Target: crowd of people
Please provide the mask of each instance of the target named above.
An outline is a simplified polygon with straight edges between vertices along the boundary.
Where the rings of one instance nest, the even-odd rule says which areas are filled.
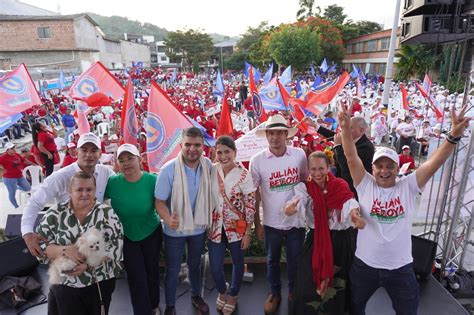
[[[381,105],[381,82],[368,79],[360,92],[354,83],[349,83],[323,114],[298,121],[289,110],[268,112],[269,118],[256,130],[256,136],[266,138],[268,147],[244,163],[237,162],[236,140],[259,124],[245,81],[240,74],[224,74],[225,94],[232,108],[233,134],[219,137],[213,147],[203,139],[216,134],[220,117],[219,98],[213,95],[213,82],[208,75],[183,73],[173,77],[156,69],[138,69],[129,72],[135,87],[136,110],[140,127],[137,146],[120,142],[121,102],[116,102],[111,109],[96,108],[89,113],[90,133],[78,134],[73,114],[74,102],[61,94],[55,95],[24,115],[30,122],[33,146],[18,154],[10,141],[0,161],[10,201],[15,208],[19,207],[14,195],[17,189],[28,191],[31,186],[21,172],[29,164],[41,166],[46,178],[31,196],[23,210],[21,228],[23,237],[31,253],[44,263],[50,263],[59,257],[65,257],[77,263],[73,270],[65,270],[63,283],[51,285],[48,300],[48,311],[52,314],[101,314],[101,309],[107,313],[119,271],[125,268],[134,314],[160,314],[160,252],[164,249],[165,314],[176,314],[176,291],[184,252],[186,258],[192,305],[203,314],[209,313],[208,303],[201,294],[201,256],[207,245],[211,271],[218,293],[215,305],[223,314],[232,314],[236,308],[244,271],[244,257],[252,234],[265,243],[267,258],[267,276],[270,292],[263,308],[265,314],[276,314],[282,299],[281,264],[282,248],[286,249],[289,310],[291,314],[364,314],[367,301],[379,286],[385,287],[397,313],[416,314],[419,299],[418,288],[412,265],[410,233],[415,196],[450,155],[462,137],[467,135],[469,122],[461,95],[449,95],[442,87],[434,86],[432,92],[437,104],[425,106],[423,97],[409,84],[408,109],[399,100],[399,84],[393,84],[391,90],[391,107]],[[148,173],[144,124],[151,80],[159,82],[179,110],[202,126],[182,130],[180,154],[162,166],[158,174]],[[108,254],[99,267],[88,266],[86,257],[74,245],[85,232],[95,227],[102,232]],[[227,249],[232,259],[232,279],[228,288],[223,269]],[[302,76],[297,79],[299,87],[309,91],[312,77]],[[39,211],[51,203],[38,228],[33,227]],[[422,157],[432,150],[430,157],[420,165],[416,165],[413,152]],[[429,148],[432,139],[439,139],[438,149]],[[128,79],[125,73],[118,73],[116,78],[123,82]],[[296,97],[296,84],[289,84],[290,93]],[[107,123],[107,132],[99,131],[100,123]],[[433,106],[439,106],[442,112],[441,118]]]

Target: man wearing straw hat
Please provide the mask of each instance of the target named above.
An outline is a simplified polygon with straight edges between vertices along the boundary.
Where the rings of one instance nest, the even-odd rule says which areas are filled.
[[[294,188],[300,181],[305,180],[308,175],[306,156],[301,148],[287,146],[287,139],[292,137],[297,133],[297,128],[290,128],[284,116],[277,114],[270,117],[263,128],[256,131],[256,135],[260,137],[266,137],[269,147],[251,158],[250,167],[255,185],[258,187],[256,209],[259,209],[259,202],[262,201],[263,219],[261,223],[259,211],[255,214],[255,227],[257,236],[261,240],[265,239],[265,245],[267,253],[267,278],[270,284],[271,291],[264,305],[265,314],[272,314],[276,312],[281,301],[280,257],[283,244],[285,244],[288,275],[288,283],[289,299],[291,299],[297,264],[296,258],[300,252],[303,244],[305,233],[304,228],[300,228],[297,221],[285,220],[284,206],[294,195]]]

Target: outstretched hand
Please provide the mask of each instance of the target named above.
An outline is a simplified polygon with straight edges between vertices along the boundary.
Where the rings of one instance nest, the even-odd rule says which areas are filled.
[[[352,110],[352,104],[348,106],[340,102],[339,103],[338,109],[339,107],[338,116],[338,122],[341,129],[346,129],[347,131],[350,127],[350,122]]]
[[[452,125],[451,130],[450,132],[453,137],[461,137],[464,133],[465,128],[469,126],[469,124],[470,118],[464,116],[467,109],[467,104],[462,107],[460,112],[457,114],[454,106],[452,106],[451,111],[451,121]]]

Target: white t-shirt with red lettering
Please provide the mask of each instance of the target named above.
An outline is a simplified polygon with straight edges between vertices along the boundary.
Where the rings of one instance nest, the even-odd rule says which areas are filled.
[[[253,156],[250,163],[250,168],[255,186],[260,188],[260,192],[263,211],[263,224],[278,229],[287,230],[297,226],[291,226],[285,219],[284,209],[286,202],[290,200],[295,195],[294,188],[300,181],[307,179],[308,171],[307,161],[305,153],[302,149],[288,146],[284,155],[280,157],[275,156],[267,149]]]
[[[382,188],[377,185],[375,179],[371,174],[367,173],[361,182],[356,188],[359,198],[359,202],[362,216],[366,223],[365,228],[358,231],[356,256],[366,264],[374,268],[393,270],[401,267],[413,261],[412,254],[411,239],[412,219],[415,206],[416,195],[421,191],[417,184],[415,172],[407,176],[397,179],[396,185],[390,188]]]

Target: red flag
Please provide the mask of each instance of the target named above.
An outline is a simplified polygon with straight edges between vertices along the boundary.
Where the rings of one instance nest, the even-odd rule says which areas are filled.
[[[93,107],[110,106],[111,104],[112,99],[108,96],[103,93],[99,92],[98,92],[91,94],[84,99],[84,101],[89,107]]]
[[[260,122],[260,123],[265,122],[268,118],[268,117],[263,107],[263,105],[260,96],[259,96],[257,87],[254,81],[253,71],[252,68],[254,67],[250,67],[249,70],[249,82],[250,92],[252,95],[252,99],[253,107],[257,117]]]
[[[403,108],[408,111],[409,109],[407,96],[407,92],[403,84],[401,82],[400,84],[400,88],[402,95]]]
[[[76,108],[75,116],[78,127],[79,133],[80,135],[91,132],[90,131],[90,127],[89,123],[87,119],[87,112],[88,108],[87,104],[86,104],[81,101],[77,101]]]
[[[121,127],[123,138],[124,143],[128,143],[136,145],[138,141],[137,142],[138,132],[139,128],[135,110],[135,104],[133,94],[133,86],[130,78],[129,78],[123,102],[121,117]]]
[[[219,121],[218,129],[217,130],[216,137],[218,137],[222,135],[232,135],[234,130],[233,129],[233,125],[231,117],[231,113],[229,105],[227,101],[227,96],[228,95],[224,94],[222,105],[221,117]]]
[[[180,150],[179,145],[181,141],[181,136],[182,130],[193,126],[191,122],[179,111],[166,94],[159,86],[156,82],[152,82],[148,104],[148,108],[146,124],[147,142],[147,150],[150,172],[158,172],[162,165],[171,159],[175,158],[178,154]]]
[[[318,105],[326,105],[330,103],[333,99],[342,89],[348,81],[350,77],[347,71],[339,77],[321,84],[313,91],[310,91],[307,96],[307,103],[306,108],[312,112],[317,115],[320,113],[320,108],[318,108]]]
[[[300,107],[301,105],[305,106],[305,101],[300,99],[292,98],[291,99],[290,95],[284,87],[280,82],[278,79],[277,83],[284,103],[286,107],[290,112],[292,116],[296,121],[301,122],[301,124],[299,124],[299,129],[304,132],[308,132],[308,127],[306,123],[302,122],[301,121],[305,118],[305,114],[303,112]]]
[[[10,116],[21,112],[35,105],[41,104],[41,99],[29,74],[24,64],[21,64],[17,69],[7,74],[2,78],[0,80],[0,118]]]
[[[417,82],[414,83],[422,95],[428,102],[435,113],[436,117],[439,118],[443,117],[443,115],[438,109],[433,102],[433,101],[427,94],[423,87]]]
[[[114,101],[120,99],[123,95],[125,91],[121,84],[105,67],[102,63],[96,62],[80,75],[71,86],[69,92],[70,96],[75,99],[84,100],[92,94],[99,92],[111,97]]]

